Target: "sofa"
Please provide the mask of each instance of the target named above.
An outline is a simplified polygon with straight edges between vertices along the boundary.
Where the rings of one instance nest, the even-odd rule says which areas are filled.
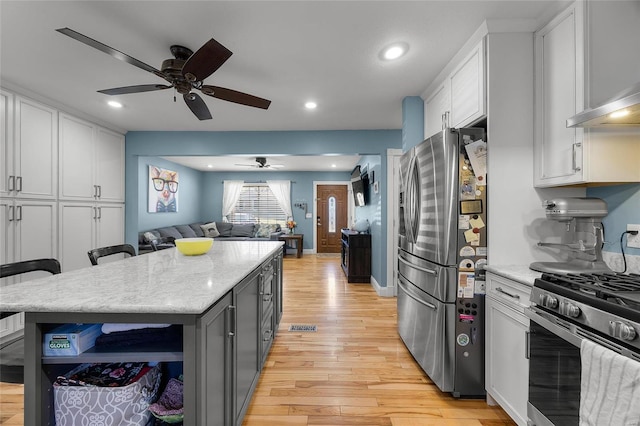
[[[250,223],[234,224],[227,222],[221,222],[213,221],[211,222],[199,222],[190,224],[170,226],[154,229],[139,232],[138,243],[138,254],[154,251],[153,244],[155,242],[156,249],[162,249],[175,246],[170,242],[164,242],[156,243],[159,241],[183,238],[200,237],[211,237],[221,241],[266,241],[273,240],[277,241],[279,236],[284,234],[279,224],[260,224]]]

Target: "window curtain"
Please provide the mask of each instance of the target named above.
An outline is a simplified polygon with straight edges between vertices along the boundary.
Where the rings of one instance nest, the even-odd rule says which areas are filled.
[[[244,185],[244,181],[235,181],[225,180],[223,183],[223,197],[222,214],[223,220],[227,220],[227,216],[232,213],[240,197],[241,192]]]
[[[291,203],[291,181],[267,181],[268,185],[278,202],[281,208],[285,213],[288,218],[293,218]]]

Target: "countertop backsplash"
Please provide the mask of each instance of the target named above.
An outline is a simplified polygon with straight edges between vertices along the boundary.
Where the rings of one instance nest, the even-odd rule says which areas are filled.
[[[606,252],[606,251],[602,253],[603,259],[609,268],[617,272],[622,272],[624,269],[624,265],[623,258],[621,253],[611,252]],[[631,273],[640,274],[640,255],[633,255],[625,254],[626,261],[627,267],[626,273]]]

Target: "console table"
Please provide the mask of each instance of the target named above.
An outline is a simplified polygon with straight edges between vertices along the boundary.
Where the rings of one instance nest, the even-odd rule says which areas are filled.
[[[291,241],[295,241],[296,257],[299,258],[302,256],[303,244],[303,234],[284,234],[278,237],[280,241],[284,241],[287,247],[291,247]],[[284,252],[286,255],[286,246]]]

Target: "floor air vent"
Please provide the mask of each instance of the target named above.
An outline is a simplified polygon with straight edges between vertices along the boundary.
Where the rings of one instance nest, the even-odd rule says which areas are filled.
[[[315,325],[290,325],[288,331],[307,332],[316,332],[317,330],[317,326]]]

